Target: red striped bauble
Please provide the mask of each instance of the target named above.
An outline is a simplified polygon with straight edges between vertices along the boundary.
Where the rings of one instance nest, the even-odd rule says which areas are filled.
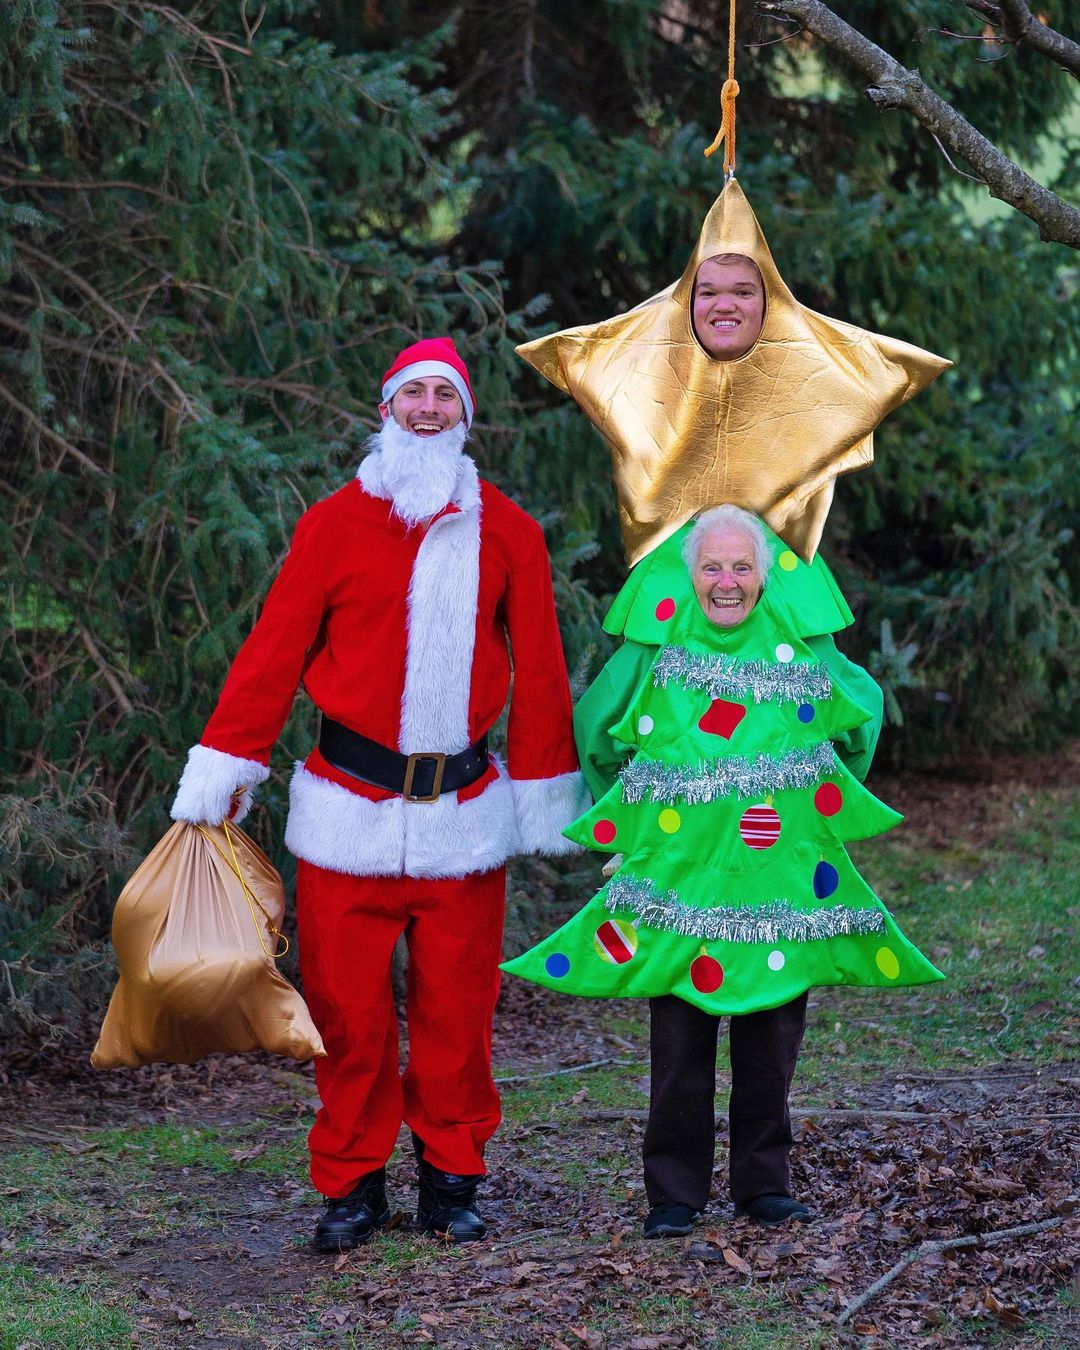
[[[638,935],[632,923],[621,920],[610,920],[604,922],[596,931],[594,938],[594,949],[603,960],[615,964],[622,964],[631,960],[636,952],[638,944]]]
[[[773,807],[763,804],[748,807],[740,819],[739,830],[743,842],[753,849],[761,850],[771,847],[779,838],[781,827],[780,817]]]

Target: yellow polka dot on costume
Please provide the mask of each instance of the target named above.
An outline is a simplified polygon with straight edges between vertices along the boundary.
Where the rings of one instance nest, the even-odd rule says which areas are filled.
[[[892,950],[886,947],[880,947],[876,954],[876,963],[879,969],[886,978],[891,980],[897,978],[900,972],[900,963]]]
[[[796,568],[799,560],[795,553],[789,550],[786,550],[778,556],[777,561],[782,570],[790,572]]]
[[[670,808],[666,808],[659,813],[658,820],[659,827],[666,833],[672,834],[678,831],[681,826],[681,817],[678,811]]]

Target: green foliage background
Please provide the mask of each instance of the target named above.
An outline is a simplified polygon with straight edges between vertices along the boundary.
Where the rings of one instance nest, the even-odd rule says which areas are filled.
[[[258,8],[210,0],[178,9],[144,0],[15,0],[0,11],[0,420],[3,438],[0,848],[0,1013],[55,1024],[99,1003],[110,973],[103,939],[119,879],[161,830],[185,748],[195,740],[304,507],[350,475],[372,422],[378,377],[397,348],[417,336],[451,332],[465,351],[480,399],[474,446],[483,471],[546,523],[569,659],[579,688],[607,653],[596,620],[623,574],[604,447],[581,414],[516,361],[512,346],[548,327],[593,320],[637,302],[679,273],[721,175],[700,149],[711,138],[726,50],[727,3],[690,0],[673,20],[645,0],[431,2],[270,0]],[[979,212],[979,191],[954,175],[931,140],[900,113],[875,113],[841,66],[746,7],[740,30],[739,173],[789,285],[813,308],[889,332],[952,357],[957,367],[881,428],[876,469],[841,483],[825,543],[860,620],[848,645],[885,683],[895,726],[886,752],[908,764],[985,747],[1050,746],[1077,729],[1076,379],[1076,259],[1015,214]],[[966,13],[947,0],[849,4],[834,7],[937,87],[1004,149],[1031,159],[1055,141],[1056,188],[1068,196],[1077,186],[1077,104],[1070,77],[1038,56],[943,37]],[[256,829],[281,865],[282,782],[266,792]],[[312,710],[300,699],[275,761],[280,770],[311,741]],[[1047,0],[1039,11],[1064,28],[1065,0]]]

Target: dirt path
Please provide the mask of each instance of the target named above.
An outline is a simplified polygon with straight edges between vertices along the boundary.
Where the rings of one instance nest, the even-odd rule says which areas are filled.
[[[641,1080],[644,1040],[598,1032],[589,1018],[575,1025],[556,996],[515,985],[524,1006],[507,1008],[501,1025],[521,1028],[521,1044],[500,1046],[500,1063],[513,1063],[527,1081],[503,1085],[509,1120],[494,1141],[484,1207],[493,1236],[469,1249],[444,1249],[410,1234],[408,1213],[398,1212],[389,1235],[339,1261],[318,1256],[304,1244],[318,1211],[303,1176],[300,1143],[314,1100],[309,1070],[249,1058],[99,1077],[45,1077],[11,1086],[3,1093],[0,1152],[48,1152],[62,1204],[42,1193],[29,1226],[2,1235],[0,1248],[66,1288],[89,1285],[126,1302],[142,1343],[156,1347],[422,1344],[625,1347],[831,1344],[839,1310],[921,1241],[1061,1219],[1061,1226],[985,1250],[938,1254],[911,1267],[853,1320],[861,1343],[891,1345],[985,1344],[1002,1332],[1017,1344],[1069,1345],[1074,1312],[1063,1295],[1080,1230],[1073,1218],[1080,1067],[1012,1065],[959,1075],[899,1074],[866,1087],[857,1102],[798,1116],[796,1191],[813,1202],[817,1220],[806,1227],[767,1231],[735,1218],[720,1200],[690,1240],[644,1243],[638,1158],[644,1106],[606,1105],[611,1074]],[[195,1160],[170,1162],[167,1145],[146,1161],[134,1162],[141,1131],[193,1133]],[[390,1168],[391,1201],[409,1208],[414,1190],[404,1147]],[[521,1113],[538,1084],[556,1085],[560,1097]],[[64,1215],[71,1205],[94,1218],[88,1229]],[[7,1196],[19,1196],[19,1176],[10,1172]],[[283,1149],[286,1168],[268,1166]]]

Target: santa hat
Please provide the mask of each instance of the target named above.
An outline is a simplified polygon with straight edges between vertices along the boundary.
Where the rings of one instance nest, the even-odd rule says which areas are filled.
[[[419,341],[403,349],[397,356],[383,377],[380,400],[385,404],[389,404],[395,393],[408,381],[428,376],[444,377],[455,389],[463,401],[465,426],[471,426],[475,409],[475,403],[467,369],[456,349],[454,342],[449,337],[439,337]]]

